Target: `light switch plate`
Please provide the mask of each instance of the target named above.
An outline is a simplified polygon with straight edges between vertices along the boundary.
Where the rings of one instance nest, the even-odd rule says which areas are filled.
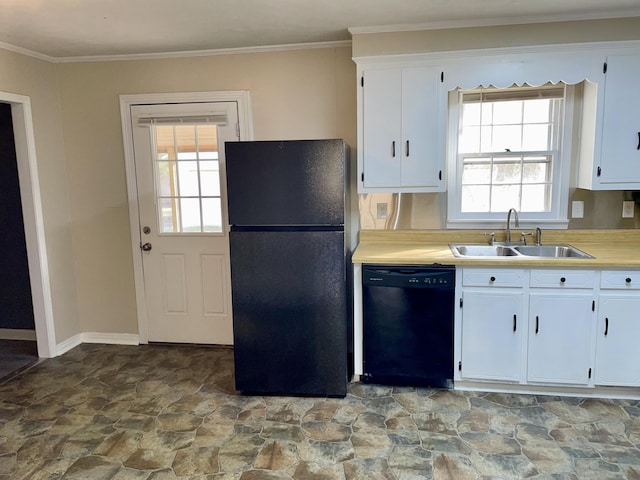
[[[633,218],[634,216],[634,202],[632,201],[623,201],[623,205],[622,216],[624,218]]]
[[[387,219],[388,213],[388,204],[386,203],[377,203],[377,219],[383,219],[381,220]]]
[[[572,206],[571,217],[574,218],[583,218],[584,216],[584,202],[582,201],[574,201],[572,202]]]

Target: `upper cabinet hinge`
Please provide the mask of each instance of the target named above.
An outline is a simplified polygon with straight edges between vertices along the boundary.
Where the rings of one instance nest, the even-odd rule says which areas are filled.
[[[440,78],[441,83],[445,82],[444,81],[444,73],[442,70]]]
[[[364,87],[364,76],[361,76],[361,87]]]
[[[607,62],[604,62],[603,67],[603,74],[606,74],[607,72],[608,67]]]

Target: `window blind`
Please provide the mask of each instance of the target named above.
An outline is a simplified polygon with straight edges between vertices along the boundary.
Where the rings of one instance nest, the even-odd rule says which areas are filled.
[[[138,118],[138,126],[143,127],[149,127],[152,125],[190,125],[211,124],[223,126],[228,124],[228,119],[227,114],[209,114],[211,115],[187,116],[164,116],[142,117]]]

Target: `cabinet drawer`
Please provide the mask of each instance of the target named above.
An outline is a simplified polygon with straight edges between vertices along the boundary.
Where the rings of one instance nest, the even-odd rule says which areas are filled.
[[[462,280],[463,286],[479,286],[483,287],[487,286],[504,287],[521,287],[524,285],[526,276],[524,270],[520,269],[506,269],[494,268],[470,269],[464,268],[462,276]]]
[[[531,270],[530,287],[575,288],[594,288],[596,277],[596,271],[565,270]]]
[[[603,271],[601,274],[601,289],[623,289],[640,290],[640,271]]]

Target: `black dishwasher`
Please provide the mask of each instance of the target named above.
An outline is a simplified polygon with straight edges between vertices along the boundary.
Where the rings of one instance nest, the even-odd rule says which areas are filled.
[[[455,278],[455,267],[439,265],[419,266],[399,266],[363,265],[363,374],[361,379],[364,383],[451,388],[453,376],[453,345]]]

